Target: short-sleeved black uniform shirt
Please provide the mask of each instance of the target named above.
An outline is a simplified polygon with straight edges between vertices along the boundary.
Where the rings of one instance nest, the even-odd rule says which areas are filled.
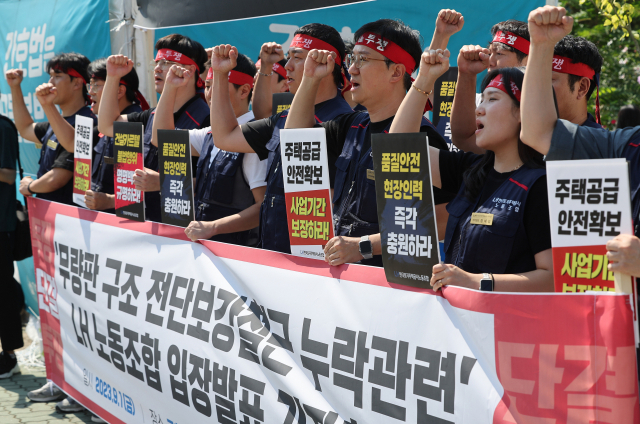
[[[0,114],[0,169],[10,169],[15,170],[18,151],[18,135],[15,125],[7,118]],[[0,182],[0,232],[10,232],[15,230],[16,224],[16,189],[15,184],[9,184],[4,182]]]

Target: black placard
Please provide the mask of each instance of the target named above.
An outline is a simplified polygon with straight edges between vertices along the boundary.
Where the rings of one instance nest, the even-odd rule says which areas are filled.
[[[290,108],[295,94],[288,92],[283,93],[274,93],[272,99],[272,115],[274,115]]]
[[[128,122],[114,122],[114,183],[116,216],[142,222],[145,222],[145,214],[144,193],[135,189],[132,181],[135,169],[144,169],[143,136],[144,129],[142,123]]]
[[[457,87],[458,67],[452,67],[436,80],[434,88],[433,123],[440,135],[447,141],[450,151],[459,150],[451,143],[451,135],[450,118],[455,91]]]
[[[195,219],[191,152],[189,140],[189,132],[185,130],[158,130],[158,143],[159,165],[161,192],[161,219],[163,223],[179,226],[186,227]]]
[[[430,173],[428,138],[422,133],[410,134],[372,134],[372,146],[379,224],[382,246],[382,256],[386,277],[389,282],[430,289],[430,280],[433,265],[439,263],[439,248]]]

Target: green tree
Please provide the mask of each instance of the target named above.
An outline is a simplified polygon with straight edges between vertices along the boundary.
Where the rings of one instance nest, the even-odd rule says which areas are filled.
[[[640,84],[637,80],[640,76],[640,51],[638,29],[640,29],[640,1],[576,0],[565,0],[559,2],[575,20],[573,35],[584,37],[596,44],[604,60],[600,83],[600,100],[602,124],[608,128],[613,129],[612,121],[616,121],[618,111],[622,106],[632,104],[640,107]],[[592,96],[589,107],[591,114],[595,109],[595,96]]]

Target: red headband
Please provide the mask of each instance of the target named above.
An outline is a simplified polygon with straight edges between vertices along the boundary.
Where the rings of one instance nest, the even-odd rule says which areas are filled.
[[[228,82],[239,85],[249,84],[252,89],[254,85],[254,77],[244,73],[234,70],[230,70],[228,77]]]
[[[208,70],[207,77],[206,75],[206,80],[212,80],[213,78],[213,69],[210,67]]]
[[[53,68],[54,70],[59,72],[68,74],[70,77],[74,77],[79,78],[85,83],[83,84],[87,84],[87,82],[83,76],[77,71],[74,69],[69,67],[65,73],[60,66],[57,66]]]
[[[554,55],[552,69],[555,72],[564,73],[588,78],[592,81],[596,75],[595,70],[583,63],[574,63],[571,59],[558,55]],[[599,87],[596,78],[596,87],[597,91],[596,96],[596,121],[599,125],[601,123],[600,116],[599,91]]]
[[[498,74],[484,89],[491,87],[496,88],[508,94],[507,88],[504,85],[502,75]],[[512,93],[516,98],[519,102],[521,99],[521,91],[517,86],[514,81],[511,81],[510,88]]]
[[[284,78],[286,78],[286,70],[278,63],[274,63],[272,67],[272,70]],[[257,69],[259,70],[261,62],[260,58],[255,64]]]
[[[402,64],[404,65],[408,74],[411,75],[416,67],[415,61],[408,52],[393,42],[391,41],[385,40],[377,34],[368,32],[361,36],[356,43],[356,45],[363,45],[372,48],[379,52],[388,59],[395,63]]]
[[[318,50],[325,50],[333,52],[336,54],[335,62],[339,64],[343,61],[337,49],[333,46],[317,38],[307,35],[297,34],[291,43],[290,48],[301,48],[307,50],[317,49]]]
[[[492,42],[498,42],[510,46],[523,53],[527,55],[529,54],[530,42],[524,38],[520,37],[513,33],[505,31],[498,31],[495,35]]]
[[[185,55],[179,52],[169,49],[165,49],[158,50],[155,60],[158,61],[162,59],[169,61],[178,63],[184,65],[194,65],[200,75],[200,69],[198,65],[192,59]],[[200,88],[204,87],[204,83],[198,74],[197,85],[197,87]]]

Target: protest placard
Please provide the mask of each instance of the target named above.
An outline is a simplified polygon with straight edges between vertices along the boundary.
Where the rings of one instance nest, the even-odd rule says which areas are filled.
[[[158,130],[158,144],[161,193],[161,218],[163,223],[180,226],[185,228],[195,219],[191,151],[188,130]]]
[[[293,100],[294,94],[289,92],[283,93],[274,93],[272,96],[272,115],[276,115],[276,114],[284,111],[290,108]]]
[[[144,193],[136,189],[132,179],[136,169],[144,169],[143,138],[143,127],[142,123],[114,122],[114,155],[115,159],[114,174],[115,206],[117,216],[143,222],[145,217]]]
[[[323,246],[334,236],[325,130],[321,127],[311,129],[296,129],[284,130],[280,131],[283,180],[284,185],[288,227],[292,254],[307,257],[324,260]]]
[[[81,206],[87,208],[84,200],[85,192],[91,188],[93,137],[93,127],[94,123],[92,119],[88,117],[77,115],[75,119],[74,152],[73,198],[73,202]]]
[[[452,106],[457,85],[458,67],[450,67],[449,70],[437,79],[433,91],[433,123],[439,134],[443,136],[449,147],[450,152],[460,150],[451,142],[451,126],[450,122]]]
[[[426,288],[430,287],[431,268],[440,261],[440,255],[431,182],[428,140],[422,132],[411,134],[372,134],[372,147],[378,216],[382,247],[382,257],[387,280],[391,282]]]
[[[187,423],[214,422],[263,424],[300,422],[342,424],[441,423],[507,424],[535,422],[637,424],[640,420],[632,314],[627,295],[612,293],[567,294],[557,293],[493,293],[447,286],[441,295],[430,290],[387,283],[382,269],[352,264],[337,268],[310,259],[210,241],[190,242],[181,228],[155,223],[139,223],[67,205],[28,198],[47,377],[75,399],[111,423]]]

